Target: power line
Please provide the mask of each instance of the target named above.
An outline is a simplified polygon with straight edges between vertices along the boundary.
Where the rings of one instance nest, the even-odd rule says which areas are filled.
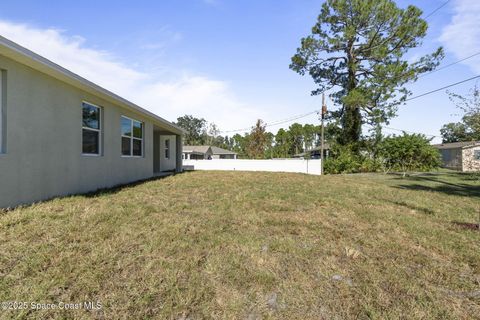
[[[420,98],[443,90],[475,79],[480,78],[480,75],[466,79],[434,90],[406,99],[405,102]],[[282,120],[266,124],[265,127],[268,127],[278,125],[296,120],[306,117],[319,112],[319,110],[315,110],[305,114],[295,116]],[[229,133],[249,131],[252,127],[240,129],[226,131],[222,131],[219,133]],[[401,129],[396,129],[399,130]]]
[[[457,85],[470,81],[475,79],[480,78],[480,75],[477,75],[477,76],[467,79],[451,84],[438,89],[433,90],[416,96],[406,99],[405,102],[413,100],[424,96],[432,94]]]
[[[422,133],[420,132],[416,132],[400,129],[394,128],[383,126],[381,127],[384,129],[390,130],[394,131],[403,132],[411,134],[422,134],[426,136],[434,138],[437,137],[442,137],[440,136],[434,135]]]
[[[426,15],[424,19],[426,19],[432,16],[433,15],[445,6],[451,1],[449,0],[448,0],[434,10],[429,14],[427,16]]]
[[[480,55],[480,51],[476,53],[464,58],[454,62],[442,67],[429,72],[421,75],[418,77],[420,78],[434,73],[445,69],[462,62],[472,58],[476,56]]]
[[[265,127],[269,127],[278,125],[286,123],[306,117],[319,112],[319,110],[315,110],[308,113],[303,114],[294,116],[291,117],[286,119],[280,120],[271,123],[267,123],[266,122]],[[220,133],[224,134],[225,133],[233,133],[240,132],[249,131],[253,128],[250,126],[251,127],[240,129],[221,131]]]

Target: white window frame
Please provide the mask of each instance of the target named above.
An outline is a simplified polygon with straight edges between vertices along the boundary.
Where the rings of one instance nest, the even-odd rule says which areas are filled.
[[[164,144],[165,158],[166,159],[170,160],[171,153],[170,150],[170,138],[166,138],[164,141],[165,145]],[[167,155],[168,152],[168,157]]]
[[[477,159],[477,154],[479,154],[480,152],[480,150],[474,150],[473,153],[473,159],[476,161],[480,161],[480,157],[478,158]]]
[[[130,155],[123,155],[122,150],[120,150],[121,157],[130,158],[143,158],[144,156],[144,147],[145,127],[145,123],[141,121],[131,118],[127,116],[121,115],[120,122],[120,127],[121,139],[126,138],[130,139]],[[122,128],[121,123],[122,117],[131,121],[131,136],[123,135],[122,132]],[[133,130],[134,126],[134,122],[140,123],[142,127],[142,138],[138,138],[134,137],[134,132]],[[141,155],[133,155],[133,142],[134,140],[141,141]]]
[[[102,155],[102,122],[103,118],[102,109],[101,107],[97,105],[87,101],[82,101],[82,111],[83,109],[83,105],[86,104],[93,107],[97,108],[99,112],[99,129],[97,129],[86,127],[83,126],[83,112],[82,115],[82,156],[89,156],[98,157]],[[99,140],[98,153],[84,153],[83,150],[83,130],[87,130],[97,132],[99,133]]]

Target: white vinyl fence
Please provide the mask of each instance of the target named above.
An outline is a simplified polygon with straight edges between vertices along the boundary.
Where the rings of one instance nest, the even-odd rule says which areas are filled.
[[[294,159],[257,160],[235,159],[215,159],[211,160],[183,160],[184,170],[212,170],[235,171],[255,171],[278,172],[286,172],[303,173],[315,175],[320,175],[320,160]]]

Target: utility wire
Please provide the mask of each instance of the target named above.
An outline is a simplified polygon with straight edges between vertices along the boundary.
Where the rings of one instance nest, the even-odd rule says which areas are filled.
[[[394,131],[403,132],[411,134],[422,134],[426,136],[434,138],[437,137],[442,137],[440,136],[434,135],[422,133],[420,132],[416,132],[400,129],[390,127],[382,126],[383,129],[391,130]]]
[[[480,75],[477,75],[477,76],[467,79],[451,84],[438,89],[433,90],[416,96],[406,99],[405,102],[413,100],[424,96],[432,94],[457,85],[470,81],[475,79],[480,78]]]
[[[478,78],[480,78],[480,75],[477,76],[466,79],[434,90],[406,99],[405,102],[420,98],[443,90]],[[306,117],[316,113],[321,112],[319,110],[315,110],[306,114],[298,115],[294,116],[286,119],[266,124],[265,127],[268,127],[286,123]],[[231,133],[248,131],[252,129],[252,126],[247,128],[224,131],[218,133]],[[399,130],[401,129],[396,129],[392,128],[392,130]],[[434,135],[429,135],[432,136]]]
[[[421,78],[423,77],[434,73],[445,69],[450,67],[467,60],[480,55],[480,51],[478,52],[473,54],[469,56],[454,62],[439,68],[424,74],[421,75],[417,78]]]
[[[306,117],[319,112],[319,110],[314,110],[314,111],[304,114],[293,116],[289,118],[277,121],[270,123],[266,123],[265,126],[266,127],[274,126],[286,123]],[[219,133],[232,133],[248,131],[252,129],[252,125],[251,127],[241,129],[222,131]]]
[[[451,1],[449,0],[448,0],[434,10],[429,14],[427,16],[426,15],[424,19],[426,19],[432,16],[433,15],[445,6]]]

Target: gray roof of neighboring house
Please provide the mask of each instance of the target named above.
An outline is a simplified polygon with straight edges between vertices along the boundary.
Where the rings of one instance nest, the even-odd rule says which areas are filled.
[[[237,153],[232,151],[220,148],[215,146],[211,146],[211,149],[214,155],[229,154],[237,154]]]
[[[158,123],[164,126],[169,130],[178,134],[184,134],[185,130],[147,110],[119,96],[72,72],[49,60],[1,36],[0,37],[0,54],[17,62],[32,68],[63,82],[102,98],[119,106],[148,117]]]
[[[227,154],[238,154],[236,153],[228,150],[213,146],[183,146],[183,152],[188,153],[199,153],[206,154],[210,148],[210,152],[214,155]]]
[[[209,148],[211,153],[212,151],[210,147],[211,146],[183,146],[183,152],[186,153],[197,153],[206,154],[209,150]]]
[[[450,149],[465,148],[477,146],[480,146],[480,141],[465,141],[467,142],[463,142],[445,143],[432,145],[438,149]]]

